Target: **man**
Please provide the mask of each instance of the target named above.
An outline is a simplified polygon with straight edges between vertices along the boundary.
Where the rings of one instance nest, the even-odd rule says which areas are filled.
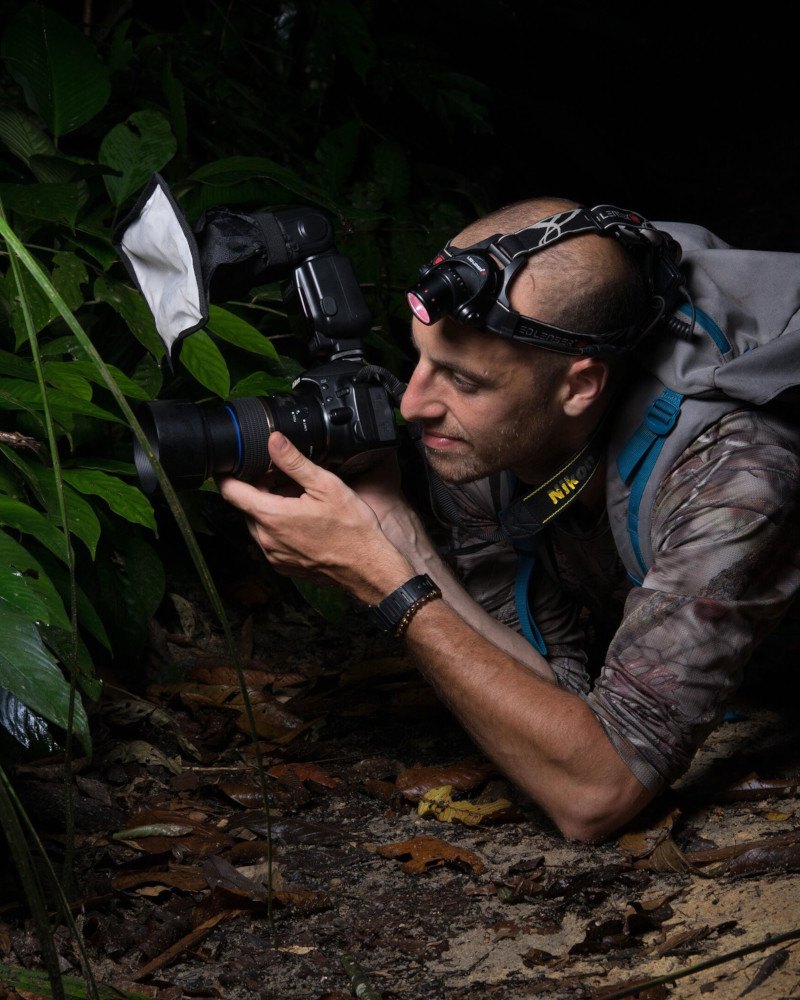
[[[431,683],[473,739],[508,777],[547,812],[567,838],[594,841],[616,831],[686,767],[741,679],[741,669],[762,637],[783,617],[800,585],[796,508],[800,470],[798,437],[763,424],[755,413],[739,409],[725,415],[688,447],[660,486],[650,531],[656,558],[641,587],[630,588],[609,529],[604,469],[586,478],[578,499],[536,538],[538,570],[521,584],[536,623],[525,628],[513,577],[524,559],[499,529],[497,476],[509,501],[546,483],[591,442],[601,440],[601,456],[609,449],[605,427],[639,377],[622,359],[550,349],[494,335],[482,322],[430,317],[419,302],[411,333],[419,358],[402,401],[403,416],[418,427],[437,490],[440,513],[452,526],[455,550],[447,565],[402,494],[397,474],[372,474],[352,488],[306,459],[279,433],[268,439],[272,462],[304,490],[299,497],[278,496],[230,478],[219,483],[223,496],[246,513],[254,537],[278,571],[330,580],[369,606],[380,605]],[[551,337],[585,335],[587,342],[648,326],[652,290],[633,254],[609,236],[581,233],[525,256],[507,287],[509,308]],[[460,249],[577,208],[573,202],[543,198],[508,207],[470,226],[452,242]],[[622,617],[592,691],[587,670],[585,609],[602,614],[617,603]],[[543,641],[539,649],[520,634]]]

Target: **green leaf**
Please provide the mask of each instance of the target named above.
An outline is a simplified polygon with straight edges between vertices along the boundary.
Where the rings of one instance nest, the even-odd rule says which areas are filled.
[[[93,363],[89,361],[49,361],[44,364],[45,379],[56,387],[71,391],[83,398],[90,399],[93,394],[89,382],[104,387],[108,384]],[[131,398],[145,400],[153,397],[115,366],[107,364],[107,368],[124,394]],[[88,388],[88,395],[84,395],[85,389],[81,392],[76,391],[82,381]]]
[[[100,537],[100,525],[97,515],[91,505],[72,489],[64,484],[64,496],[70,533],[80,539],[87,547],[92,557],[95,557],[97,544]],[[52,523],[61,528],[61,520],[55,484],[51,472],[49,478],[44,474],[39,475],[39,486],[45,496],[45,506]],[[42,470],[46,474],[50,470]]]
[[[345,592],[338,588],[313,584],[303,580],[293,579],[292,581],[296,588],[312,608],[328,621],[335,624],[340,622],[345,612],[351,605],[351,600]]]
[[[62,599],[50,577],[41,564],[26,547],[14,539],[4,531],[0,531],[0,563],[24,574],[27,585],[35,592],[45,606],[50,625],[68,631],[71,627],[69,618],[66,613]]]
[[[199,330],[182,341],[180,351],[180,361],[199,383],[223,399],[227,398],[230,391],[230,377],[226,363],[218,347],[204,331]]]
[[[209,309],[209,320],[206,328],[216,336],[244,350],[280,361],[279,356],[272,342],[263,334],[250,324],[235,314],[217,306],[211,305]]]
[[[104,176],[105,185],[113,204],[118,207],[137,191],[176,154],[177,144],[168,121],[159,111],[145,110],[131,114],[126,122],[115,126],[102,141],[99,153],[99,162],[120,171],[121,177]]]
[[[38,4],[29,4],[12,18],[0,43],[0,53],[10,73],[22,88],[28,105],[42,117],[54,137],[65,135],[91,119],[106,105],[110,92],[108,74],[89,39],[75,26],[54,12]]]
[[[68,569],[47,554],[42,552],[37,571],[43,576],[37,581],[37,587],[41,587],[42,578],[52,588],[62,609],[70,600],[70,583]],[[103,624],[92,602],[80,585],[76,584],[76,600],[78,623],[107,649],[111,652],[111,644]],[[51,634],[53,628],[59,628],[65,632],[72,632],[68,618],[66,628],[60,621],[52,622],[50,631],[45,638],[52,647],[56,641]]]
[[[0,139],[12,153],[29,166],[32,156],[54,156],[58,151],[51,139],[42,129],[32,116],[11,108],[0,108]],[[38,177],[39,180],[54,180],[55,178]]]
[[[126,422],[106,409],[56,388],[47,391],[48,404],[53,417],[66,428],[72,426],[74,414],[79,414],[101,420],[122,424]],[[37,383],[5,378],[2,383],[2,388],[7,399],[0,399],[0,409],[11,409],[19,407],[41,412],[43,407],[41,391]],[[8,396],[14,401],[9,404]]]
[[[81,202],[81,188],[79,184],[61,183],[49,184],[36,183],[32,184],[0,184],[0,199],[6,207],[27,218],[49,221],[74,227]]]
[[[129,530],[116,532],[116,537],[109,539],[106,531],[100,546],[92,594],[93,602],[100,613],[111,637],[116,651],[129,658],[136,656],[147,639],[148,623],[163,599],[165,588],[165,576],[163,566],[155,549],[139,533]]]
[[[291,391],[291,380],[284,377],[274,376],[264,372],[254,372],[241,380],[231,389],[230,398],[239,398],[249,396],[263,396],[278,393],[286,393]]]
[[[0,524],[13,528],[25,534],[31,535],[63,561],[67,562],[67,548],[64,534],[41,513],[22,502],[6,497],[0,496]]]
[[[0,634],[4,635],[0,650],[0,686],[7,689],[31,710],[66,730],[68,722],[70,688],[56,662],[47,651],[36,626],[26,618],[0,605]],[[73,718],[74,730],[88,754],[92,751],[86,712],[80,700],[76,698]]]
[[[94,294],[95,298],[110,305],[122,318],[138,341],[156,358],[161,358],[165,353],[163,344],[156,329],[152,316],[144,299],[137,291],[106,275],[97,278],[94,285]]]
[[[275,182],[285,189],[304,198],[322,203],[327,202],[326,194],[289,169],[265,157],[247,156],[236,156],[215,161],[195,171],[188,179],[202,184],[231,185],[259,178],[264,178]]]
[[[65,481],[82,493],[101,497],[115,513],[129,522],[140,524],[156,532],[156,525],[152,506],[139,488],[123,482],[117,477],[98,470],[80,469],[64,469],[62,474]]]
[[[62,251],[55,254],[53,259],[54,267],[52,278],[53,285],[59,293],[70,310],[77,311],[83,303],[83,295],[80,287],[88,281],[88,275],[84,264],[72,251]]]
[[[48,384],[86,401],[90,401],[93,393],[92,386],[80,372],[75,369],[76,362],[46,362],[43,367],[45,380]]]
[[[37,624],[50,624],[49,610],[45,602],[28,580],[21,572],[6,565],[0,564],[0,613],[5,607],[26,617]]]

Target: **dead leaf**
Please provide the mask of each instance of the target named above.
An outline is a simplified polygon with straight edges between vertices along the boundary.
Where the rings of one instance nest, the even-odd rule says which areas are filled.
[[[781,949],[766,958],[761,964],[749,985],[738,996],[742,997],[754,990],[759,986],[785,963],[789,957],[789,953],[788,949]]]
[[[465,865],[476,874],[481,874],[485,869],[485,865],[477,855],[471,851],[450,844],[436,837],[422,836],[405,841],[376,847],[377,853],[384,857],[399,859],[408,856],[409,860],[405,861],[401,864],[402,870],[410,874],[419,874],[432,868],[447,864]]]
[[[397,788],[406,800],[418,802],[429,790],[447,785],[461,792],[471,791],[487,780],[495,771],[492,765],[482,761],[468,760],[451,765],[428,767],[412,767],[397,774],[396,781]]]
[[[759,777],[756,772],[751,772],[742,779],[724,790],[720,795],[716,796],[716,801],[724,802],[753,801],[776,797],[788,797],[797,796],[800,789],[800,783],[795,779],[766,779]]]
[[[303,783],[308,781],[329,788],[334,788],[341,784],[341,779],[331,775],[314,763],[285,763],[274,766],[267,773],[271,776],[279,779],[289,776]]]
[[[150,884],[155,884],[177,888],[189,892],[196,892],[204,890],[208,887],[208,883],[200,868],[188,866],[177,866],[172,869],[124,873],[114,878],[111,883],[114,889],[122,891]]]
[[[674,808],[659,817],[645,828],[630,830],[618,839],[618,848],[632,860],[644,858],[651,854],[659,843],[669,837],[674,826],[680,814],[680,809]]]
[[[509,819],[517,815],[517,810],[508,799],[499,799],[493,802],[478,805],[467,800],[456,800],[452,798],[453,786],[447,785],[428,791],[418,803],[418,815],[423,816],[430,816],[443,822],[457,822],[470,826],[474,826],[487,822]]]

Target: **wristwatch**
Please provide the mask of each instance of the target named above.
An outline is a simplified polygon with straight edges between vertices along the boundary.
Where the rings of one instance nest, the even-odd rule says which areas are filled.
[[[391,593],[379,603],[368,607],[368,612],[372,621],[386,633],[393,633],[398,639],[405,632],[414,614],[427,603],[442,596],[441,591],[428,575],[422,574],[412,578]]]

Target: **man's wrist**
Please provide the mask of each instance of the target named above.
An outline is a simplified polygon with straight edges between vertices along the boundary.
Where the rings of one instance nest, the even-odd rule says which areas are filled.
[[[392,634],[397,638],[402,637],[414,616],[425,604],[442,597],[441,590],[428,575],[422,574],[409,579],[378,603],[369,605],[369,616],[386,634]]]

